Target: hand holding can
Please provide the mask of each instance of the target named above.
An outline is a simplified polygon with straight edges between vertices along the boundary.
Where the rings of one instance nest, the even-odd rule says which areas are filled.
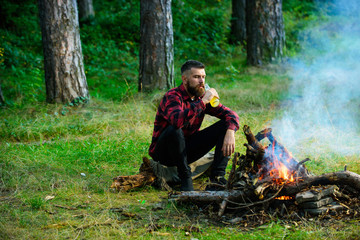
[[[213,107],[217,107],[218,106],[220,102],[218,98],[214,96],[210,101],[210,105]],[[205,84],[205,89],[207,92],[210,88],[208,84]]]

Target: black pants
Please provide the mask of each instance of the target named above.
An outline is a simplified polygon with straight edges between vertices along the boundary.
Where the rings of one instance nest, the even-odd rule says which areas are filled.
[[[207,153],[216,145],[215,152],[214,161],[212,165],[211,176],[224,176],[226,167],[228,162],[228,157],[223,156],[223,152],[221,151],[225,134],[227,130],[226,124],[224,120],[221,120],[216,123],[186,138],[184,136],[183,131],[172,126],[168,126],[162,133],[159,138],[153,154],[154,161],[157,161],[166,166],[177,166],[179,177],[183,179],[191,176],[190,167],[187,165],[202,157]]]

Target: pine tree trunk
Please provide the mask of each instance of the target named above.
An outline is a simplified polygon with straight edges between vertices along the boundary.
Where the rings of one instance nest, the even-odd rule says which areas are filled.
[[[247,36],[247,60],[249,65],[262,65],[262,63],[266,63],[274,61],[274,60],[282,57],[285,40],[285,36],[282,9],[282,0],[246,0],[246,14]]]
[[[231,34],[229,38],[229,42],[232,44],[244,44],[246,41],[246,0],[232,0],[232,7],[231,28]]]
[[[156,89],[168,89],[174,87],[174,74],[173,31],[171,5],[171,0],[141,0],[140,7],[140,50],[139,87],[139,91],[150,91]]]
[[[79,20],[81,21],[85,21],[94,17],[95,15],[93,7],[93,1],[91,0],[78,0],[79,16]]]
[[[45,78],[46,86],[47,102],[52,103],[65,103],[70,102],[80,97],[88,98],[89,94],[84,69],[83,58],[81,46],[76,0],[61,0],[55,1],[39,0],[39,6],[40,20],[42,35],[44,58]]]
[[[1,87],[1,84],[0,87],[0,103],[1,105],[5,105],[5,97],[4,99],[3,95]]]

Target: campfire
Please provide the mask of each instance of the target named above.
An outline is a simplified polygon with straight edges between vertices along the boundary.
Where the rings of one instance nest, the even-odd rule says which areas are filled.
[[[246,155],[235,154],[233,161],[232,169],[229,175],[228,184],[224,191],[210,192],[188,192],[174,193],[170,194],[170,199],[181,202],[219,202],[219,210],[218,215],[222,216],[226,210],[231,213],[238,214],[235,216],[246,216],[247,211],[263,213],[267,211],[271,215],[276,215],[280,217],[286,213],[290,216],[308,216],[328,214],[339,216],[345,209],[347,214],[351,214],[356,215],[360,205],[357,197],[360,190],[360,175],[346,170],[317,176],[309,172],[304,163],[311,159],[305,159],[301,161],[297,161],[287,149],[274,137],[270,128],[264,130],[255,135],[251,131],[249,126],[245,125],[243,128],[247,141],[244,145],[246,148]],[[269,143],[266,147],[260,142],[267,139]],[[355,208],[352,212],[350,205],[355,206]]]

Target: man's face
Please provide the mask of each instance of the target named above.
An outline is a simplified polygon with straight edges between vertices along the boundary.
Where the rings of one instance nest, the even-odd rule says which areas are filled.
[[[198,97],[202,96],[205,92],[205,86],[204,88],[206,74],[204,69],[195,68],[191,68],[189,71],[185,72],[185,73],[182,77],[183,82],[186,89],[190,96],[193,97],[193,96]]]

